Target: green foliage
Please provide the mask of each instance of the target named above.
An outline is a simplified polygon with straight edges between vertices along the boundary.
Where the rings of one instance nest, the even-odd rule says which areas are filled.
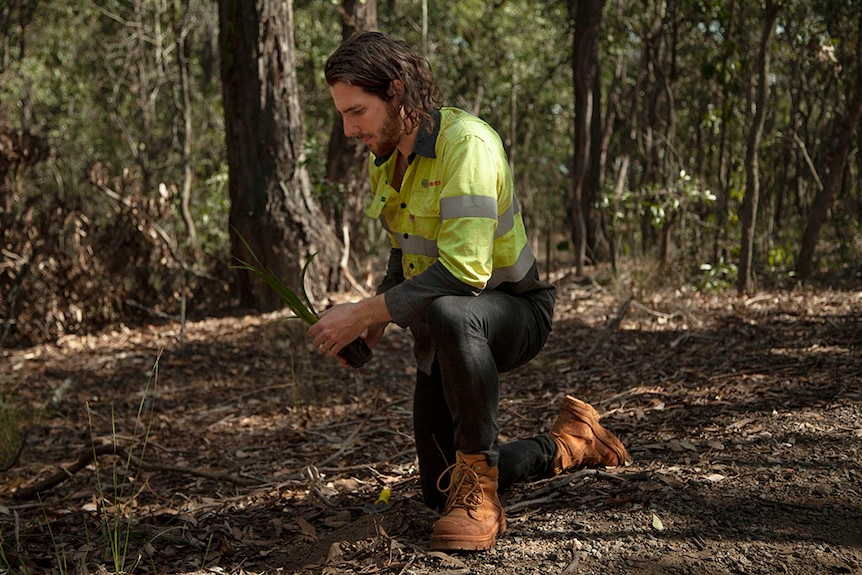
[[[194,204],[195,219],[198,223],[198,230],[201,248],[211,261],[225,261],[229,259],[229,246],[228,221],[229,213],[228,184],[228,170],[227,165],[222,163],[216,171],[203,180],[203,184],[200,189],[200,201]]]
[[[786,246],[777,246],[775,247],[769,248],[767,257],[769,268],[772,273],[786,273],[791,272],[795,263],[793,254],[791,249]]]
[[[718,291],[727,289],[735,285],[738,270],[736,264],[728,262],[721,258],[717,264],[713,264],[705,263],[700,266],[700,276],[696,282],[697,287],[702,291]]]
[[[713,204],[717,198],[710,190],[702,188],[699,181],[684,170],[681,170],[676,180],[669,186],[662,188],[653,186],[643,194],[643,199],[638,200],[642,214],[646,214],[654,228],[660,229],[673,219],[697,203],[702,203],[707,206]],[[632,195],[628,199],[634,199]]]

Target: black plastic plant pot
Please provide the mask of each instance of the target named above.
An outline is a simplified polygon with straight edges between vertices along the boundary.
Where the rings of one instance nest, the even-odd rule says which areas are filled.
[[[338,355],[344,358],[352,368],[360,368],[368,362],[372,355],[372,351],[362,338],[357,338],[339,351]]]

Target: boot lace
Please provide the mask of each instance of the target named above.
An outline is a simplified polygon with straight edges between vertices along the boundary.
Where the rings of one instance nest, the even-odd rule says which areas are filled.
[[[437,483],[438,490],[448,495],[445,511],[447,515],[452,508],[461,508],[472,510],[479,508],[484,503],[484,494],[478,473],[469,465],[460,461],[449,466],[439,477]],[[442,488],[441,483],[449,473],[449,484]]]

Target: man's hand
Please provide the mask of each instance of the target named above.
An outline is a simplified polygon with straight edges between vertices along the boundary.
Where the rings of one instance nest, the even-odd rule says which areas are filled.
[[[358,337],[363,336],[370,348],[378,343],[382,335],[386,325],[391,319],[382,294],[354,303],[339,304],[321,313],[319,321],[312,325],[308,331],[314,345],[323,356],[335,358],[342,348]]]
[[[390,322],[382,322],[371,325],[361,336],[369,347],[373,349],[380,341],[389,323]]]

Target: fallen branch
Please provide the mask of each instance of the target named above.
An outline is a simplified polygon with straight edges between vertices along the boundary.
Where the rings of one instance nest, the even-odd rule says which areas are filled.
[[[646,472],[632,473],[612,473],[596,469],[589,469],[581,469],[556,479],[543,487],[532,492],[528,499],[510,505],[505,508],[505,513],[511,513],[526,507],[530,507],[552,501],[558,496],[558,492],[575,480],[586,477],[593,476],[604,479],[611,479],[620,481],[631,480],[642,480],[647,478]]]
[[[140,469],[145,471],[160,472],[173,472],[206,478],[218,481],[225,481],[244,486],[250,486],[261,485],[260,481],[247,479],[224,472],[197,468],[193,469],[185,467],[144,462],[128,453],[123,447],[108,444],[84,448],[80,450],[75,461],[66,467],[61,466],[56,472],[48,477],[30,485],[17,489],[13,496],[17,500],[26,500],[55,487],[89,465],[99,457],[105,455],[111,455],[129,461]]]
[[[353,431],[347,439],[341,443],[340,449],[335,453],[331,455],[318,464],[321,468],[342,456],[347,450],[353,446],[356,438],[363,427],[363,423],[360,423]]]
[[[591,356],[607,342],[619,326],[623,318],[627,312],[634,296],[632,293],[625,302],[620,307],[616,316],[607,327],[603,330],[598,339],[588,353],[588,356]]]

